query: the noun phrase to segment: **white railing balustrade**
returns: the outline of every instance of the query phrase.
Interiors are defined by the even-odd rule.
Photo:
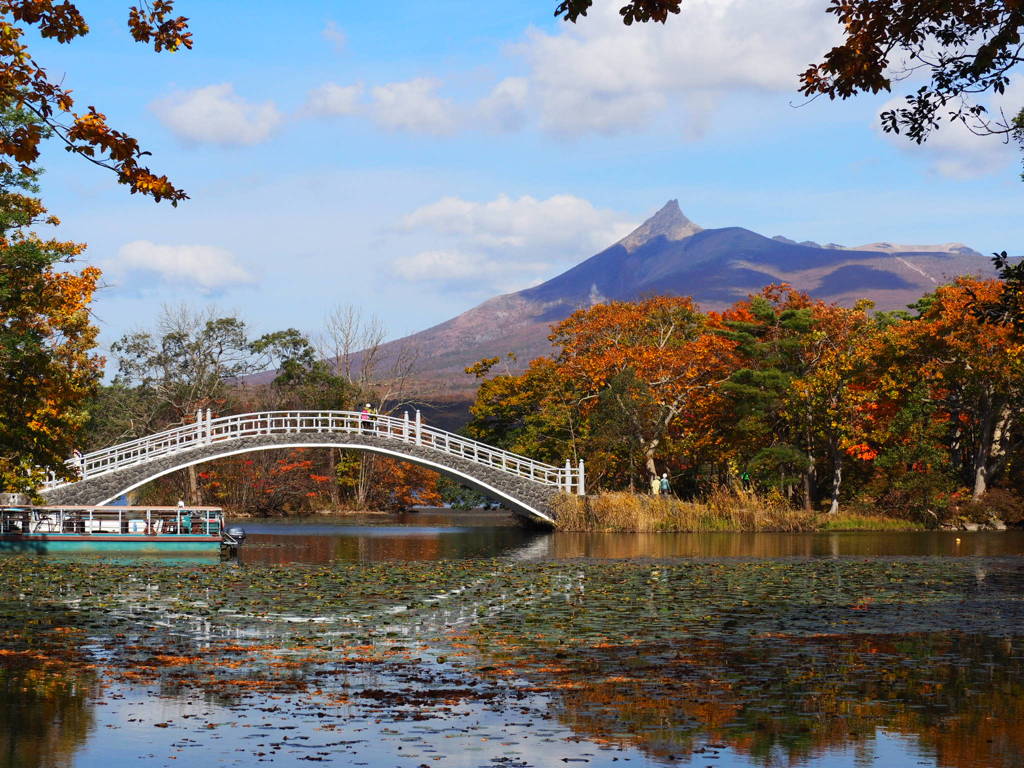
[[[198,411],[195,422],[121,444],[91,452],[65,463],[81,479],[87,479],[163,457],[185,452],[202,446],[261,435],[339,433],[371,435],[402,443],[429,447],[508,474],[582,495],[586,492],[583,461],[575,467],[567,460],[564,467],[556,467],[424,424],[417,410],[413,421],[406,412],[401,418],[377,414],[365,419],[363,413],[351,411],[280,411],[240,414],[216,418],[208,411]],[[68,485],[67,481],[51,478],[43,487],[44,491]]]

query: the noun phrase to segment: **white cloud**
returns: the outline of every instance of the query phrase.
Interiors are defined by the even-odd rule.
[[[489,95],[481,100],[476,107],[477,116],[484,125],[500,131],[511,131],[521,129],[528,119],[529,80],[521,77],[509,77],[501,81],[494,87]]]
[[[307,97],[307,109],[314,114],[322,116],[347,116],[356,114],[360,109],[360,99],[364,90],[361,84],[343,86],[332,83],[327,83],[312,90]]]
[[[249,102],[237,95],[232,84],[222,83],[188,91],[176,93],[155,102],[150,106],[164,124],[177,136],[186,142],[215,144],[224,146],[257,144],[267,140],[281,123],[282,117],[274,103],[270,101],[259,103]]]
[[[392,264],[394,273],[403,279],[416,282],[425,281],[450,282],[472,281],[476,282],[507,278],[510,274],[541,273],[550,268],[549,264],[542,262],[505,262],[484,256],[456,251],[440,250],[442,251],[425,251],[397,258]]]
[[[328,20],[320,35],[330,43],[336,52],[343,52],[347,44],[347,36],[343,30],[339,28],[337,24],[332,20]]]
[[[919,145],[901,134],[882,134],[888,141],[906,153],[926,158],[932,170],[940,175],[956,179],[975,178],[1003,171],[1012,163],[1019,161],[1020,151],[1018,146],[997,135],[977,135],[961,122],[953,122],[945,119],[940,121],[940,128],[932,132],[924,144]],[[1024,81],[1019,80],[1012,83],[1004,93],[991,96],[987,101],[990,119],[999,120],[1000,109],[1005,111],[1007,119],[1012,119],[1024,105]],[[879,111],[888,110],[905,106],[905,99],[900,96],[888,100]],[[876,122],[876,129],[881,133],[881,128]]]
[[[404,217],[398,231],[425,239],[435,246],[398,259],[393,264],[394,272],[403,279],[457,282],[472,279],[484,284],[505,289],[521,288],[569,264],[591,255],[607,247],[630,231],[634,224],[612,211],[595,208],[589,201],[570,195],[557,195],[544,200],[528,196],[513,198],[503,195],[489,202],[476,202],[449,196],[417,209]]]
[[[406,230],[427,230],[444,235],[455,236],[461,241],[479,248],[517,249],[534,251],[538,249],[593,253],[597,249],[604,248],[630,231],[633,225],[614,212],[596,208],[588,201],[572,195],[555,195],[543,201],[528,195],[517,198],[501,195],[496,200],[480,203],[449,196],[417,209],[403,218],[402,228]]]
[[[666,110],[681,112],[686,120],[704,120],[720,97],[730,91],[767,91],[795,94],[800,72],[839,39],[834,17],[825,13],[819,0],[690,0],[681,14],[665,24],[623,24],[614,3],[597,4],[586,20],[574,25],[562,25],[556,33],[530,30],[525,42],[513,49],[529,64],[529,81],[541,127],[552,133],[566,135],[585,133],[613,134],[644,127]],[[695,129],[683,126],[683,134],[693,134]]]
[[[437,91],[441,84],[439,80],[432,78],[419,78],[407,81],[391,83],[375,87],[371,91],[373,102],[372,118],[381,126],[392,130],[444,135],[454,132],[457,127],[456,108],[452,102],[437,95]]]
[[[834,17],[824,12],[820,0],[689,0],[682,14],[666,24],[624,25],[614,3],[598,4],[580,24],[560,24],[553,33],[530,28],[521,41],[506,49],[523,74],[502,78],[482,97],[455,102],[438,94],[443,82],[430,76],[372,86],[366,116],[382,127],[396,131],[443,136],[470,129],[516,131],[533,125],[555,135],[617,134],[646,128],[663,119],[682,137],[693,140],[704,135],[720,103],[734,93],[769,92],[796,101],[800,73],[841,38]],[[359,86],[342,87],[329,83],[310,93],[310,108],[314,114],[361,114]]]
[[[255,283],[255,279],[237,260],[233,253],[223,248],[205,245],[161,245],[145,240],[138,240],[123,245],[114,259],[105,266],[108,271],[119,276],[126,283],[138,282],[144,275],[155,276],[162,282],[193,287],[206,294],[232,286]]]

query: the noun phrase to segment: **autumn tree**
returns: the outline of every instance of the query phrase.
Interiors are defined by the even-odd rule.
[[[88,34],[89,26],[75,3],[55,0],[1,0],[0,5],[0,104],[14,105],[35,115],[37,119],[4,136],[0,144],[0,172],[18,171],[33,175],[42,140],[51,134],[64,144],[66,150],[115,173],[119,182],[128,186],[131,192],[147,195],[158,201],[166,198],[174,205],[188,196],[172,184],[165,175],[158,175],[143,164],[146,153],[133,137],[108,125],[106,117],[92,105],[83,110],[76,107],[71,91],[58,79],[53,79],[33,55],[25,42],[26,34],[32,32],[45,39],[67,44]],[[153,0],[128,8],[128,30],[134,40],[152,46],[155,51],[173,52],[193,47],[186,18],[174,15],[173,0]]]
[[[865,92],[892,91],[894,80],[927,78],[928,82],[906,96],[905,105],[882,113],[882,127],[886,132],[903,133],[920,144],[945,120],[962,122],[975,133],[1013,136],[1024,111],[993,114],[976,98],[982,94],[1003,94],[1010,82],[1011,71],[1024,60],[1021,32],[1024,27],[1024,6],[1015,0],[831,0],[828,12],[835,15],[843,30],[844,40],[803,73],[801,91],[808,96],[823,95],[840,100]]]
[[[504,362],[499,358],[487,358],[466,369],[480,381],[478,394],[471,408],[471,420],[466,430],[470,436],[508,450],[557,464],[567,459],[579,459],[583,435],[578,411],[583,393],[563,372],[552,358],[543,357],[532,360],[524,371],[516,372],[508,362],[515,363],[513,355]]]
[[[980,498],[1022,445],[1020,413],[1024,403],[1024,342],[1010,325],[995,325],[981,321],[973,311],[977,303],[993,305],[1001,300],[1002,287],[998,280],[984,281],[961,277],[952,284],[938,289],[919,303],[920,317],[905,325],[908,365],[929,384],[931,398],[948,418],[948,442],[954,469],[976,499]]]
[[[91,323],[88,308],[101,272],[93,266],[76,271],[65,269],[85,248],[80,244],[41,237],[32,230],[39,225],[59,223],[31,193],[35,190],[32,180],[35,174],[0,164],[0,482],[5,490],[31,491],[46,470],[68,479],[72,473],[63,463],[78,445],[79,433],[87,417],[85,406],[98,383],[103,362],[94,352],[97,330]],[[0,112],[0,136],[8,136],[37,123],[15,110]]]
[[[630,436],[641,456],[648,479],[658,476],[657,451],[669,440],[684,438],[698,441],[701,435],[687,429],[706,404],[717,397],[717,387],[730,374],[735,343],[712,331],[708,316],[700,312],[691,299],[684,297],[656,297],[638,302],[612,302],[576,312],[554,329],[552,340],[562,348],[558,361],[565,376],[579,380],[589,390],[583,400],[596,403],[611,382],[626,375],[633,380],[623,389],[634,396],[615,398],[620,413],[617,428]]]
[[[871,389],[874,373],[872,361],[877,345],[879,323],[868,314],[871,302],[861,301],[851,308],[816,301],[811,305],[812,325],[803,355],[807,366],[804,373],[793,381],[788,400],[794,413],[804,413],[812,458],[824,471],[815,473],[820,489],[829,495],[829,514],[838,513],[846,466],[851,457],[862,456],[861,446],[872,404]]]
[[[810,510],[825,492],[830,496],[830,511],[837,511],[848,449],[860,441],[860,409],[866,397],[866,379],[874,324],[867,313],[868,301],[849,309],[816,300],[785,285],[771,285],[723,313],[723,334],[736,341],[739,364],[720,388],[731,404],[719,427],[744,466],[759,483],[788,490],[799,485],[804,506]]]
[[[554,327],[551,337],[557,356],[533,361],[523,374],[503,373],[484,382],[472,410],[474,418],[469,427],[471,434],[555,463],[583,456],[588,460],[588,474],[594,481],[616,485],[646,483],[667,468],[678,469],[706,443],[705,416],[719,400],[716,387],[729,374],[734,343],[711,331],[710,320],[688,298],[658,297],[639,302],[613,302],[578,311]],[[487,360],[469,371],[486,375],[497,360]]]
[[[385,481],[376,483],[372,486],[368,499],[368,505],[370,509],[389,511],[404,511],[415,505],[428,506],[439,506],[443,501],[439,488],[439,476],[436,471],[411,463],[385,457],[377,457],[376,474]]]
[[[331,476],[318,473],[314,451],[302,448],[292,448],[272,451],[261,451],[233,456],[197,468],[197,476],[204,498],[243,513],[266,516],[292,512],[310,512],[319,506],[316,502],[332,480]]]

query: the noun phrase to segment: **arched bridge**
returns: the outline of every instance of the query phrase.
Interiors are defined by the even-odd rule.
[[[244,414],[212,418],[209,411],[197,414],[196,422],[87,454],[69,463],[81,478],[74,482],[50,481],[40,491],[49,504],[101,505],[164,475],[194,465],[236,454],[290,447],[335,447],[370,451],[428,467],[501,500],[519,514],[553,525],[552,498],[559,492],[585,494],[584,462],[556,467],[424,424],[417,411],[414,418],[364,414],[348,411],[279,411]]]

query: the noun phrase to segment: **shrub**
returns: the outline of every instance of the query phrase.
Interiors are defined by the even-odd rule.
[[[959,510],[964,517],[973,522],[980,523],[987,523],[994,519],[1000,520],[1005,523],[1015,525],[1024,524],[1024,499],[1012,490],[1000,488],[993,488],[988,491],[978,500],[972,500],[962,505]]]

